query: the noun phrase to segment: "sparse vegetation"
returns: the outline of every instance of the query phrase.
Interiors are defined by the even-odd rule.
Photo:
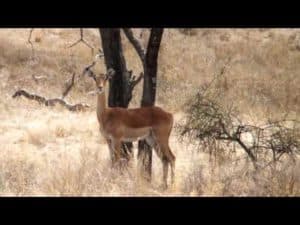
[[[73,113],[60,106],[48,108],[26,99],[11,99],[12,94],[23,88],[30,92],[53,98],[60,96],[64,89],[64,81],[68,80],[73,73],[81,74],[83,68],[92,61],[91,49],[80,43],[72,48],[67,48],[78,39],[79,29],[36,29],[32,34],[32,41],[34,48],[34,58],[30,46],[27,42],[30,29],[0,29],[0,141],[1,145],[0,162],[0,195],[150,195],[253,196],[294,196],[300,194],[299,160],[297,154],[293,157],[286,153],[279,160],[265,167],[270,161],[262,155],[262,169],[254,170],[250,159],[239,147],[237,143],[217,142],[206,146],[196,140],[197,136],[192,136],[188,143],[181,141],[179,132],[173,131],[170,145],[176,156],[176,182],[174,188],[163,191],[158,187],[161,181],[161,165],[157,156],[153,154],[153,180],[151,185],[142,183],[136,174],[136,145],[134,150],[135,156],[132,167],[120,175],[109,168],[109,153],[104,141],[99,133],[95,110],[95,97],[87,94],[95,89],[91,79],[80,78],[65,99],[68,102],[81,102],[91,105],[86,112]],[[300,120],[300,71],[299,29],[199,29],[187,31],[176,29],[165,29],[160,49],[157,82],[157,104],[174,113],[175,125],[187,120],[186,110],[192,104],[185,104],[199,91],[200,87],[209,87],[205,95],[220,107],[221,112],[230,112],[244,124],[261,127],[271,121],[286,119]],[[269,144],[276,148],[279,144],[287,149],[294,146],[287,143],[296,144],[299,151],[299,134],[295,126],[293,130],[280,127],[274,127]],[[128,67],[138,74],[142,71],[142,66],[135,51],[127,39],[122,35],[123,48]],[[84,29],[85,40],[96,49],[100,47],[98,30]],[[142,89],[141,85],[137,85],[129,107],[139,107]],[[105,71],[104,63],[98,63],[94,71]],[[209,128],[198,120],[190,123],[204,128]],[[220,72],[225,64],[229,64],[227,70],[220,76]],[[139,36],[140,29],[132,29]],[[285,123],[283,127],[292,128],[290,124]],[[143,36],[141,41],[146,41],[149,37]],[[206,108],[201,108],[199,112],[204,112]],[[246,142],[247,146],[251,146],[252,142]]]
[[[187,104],[187,115],[184,123],[179,125],[179,131],[181,136],[188,137],[188,141],[199,142],[199,148],[206,150],[211,154],[219,155],[219,152],[212,153],[218,151],[220,145],[225,149],[230,150],[230,145],[235,144],[244,151],[252,162],[255,169],[260,169],[259,163],[265,160],[268,166],[271,162],[276,163],[282,156],[287,155],[295,159],[300,152],[300,121],[292,120],[288,120],[284,118],[278,121],[269,121],[263,125],[256,125],[248,124],[239,119],[238,112],[234,112],[235,101],[228,106],[222,106],[217,103],[222,101],[221,93],[215,94],[199,93]]]

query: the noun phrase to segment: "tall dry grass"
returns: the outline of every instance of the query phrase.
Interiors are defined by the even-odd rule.
[[[154,154],[153,165],[153,181],[151,185],[142,183],[137,175],[135,158],[132,168],[120,175],[110,169],[107,147],[98,131],[98,126],[95,114],[95,98],[86,93],[93,90],[93,83],[87,79],[77,80],[75,88],[66,99],[71,102],[86,102],[92,106],[88,112],[75,114],[58,107],[49,109],[24,99],[13,100],[10,95],[20,87],[47,97],[57,97],[61,95],[64,83],[73,73],[80,74],[85,65],[93,59],[90,49],[81,44],[72,48],[67,48],[80,37],[77,29],[36,29],[33,33],[34,56],[27,40],[29,29],[0,29],[0,112],[0,141],[1,145],[0,162],[0,195],[166,195],[244,195],[299,195],[299,186],[298,163],[292,167],[288,163],[272,170],[268,169],[258,174],[252,173],[246,160],[236,158],[221,152],[214,161],[206,153],[195,151],[195,143],[188,144],[180,141],[173,130],[170,145],[176,156],[176,182],[174,187],[163,192],[159,187],[161,180],[161,165],[159,159]],[[227,71],[213,83],[213,88],[222,90],[225,105],[235,103],[246,119],[259,124],[268,117],[278,118],[287,113],[299,119],[300,95],[299,63],[300,54],[299,47],[300,33],[298,29],[200,29],[189,31],[174,29],[165,29],[159,59],[157,98],[157,104],[174,113],[176,123],[185,116],[182,112],[185,103],[198,89],[200,85],[208,84],[217,76],[224,65],[229,60]],[[127,66],[137,74],[141,71],[141,64],[132,46],[122,35]],[[98,30],[85,29],[85,38],[97,49],[101,46]],[[142,88],[140,84],[135,91],[131,107],[139,106]],[[101,61],[95,70],[102,71],[105,67]],[[35,82],[31,75],[43,77]],[[146,44],[147,34],[142,40]],[[141,31],[137,28],[136,35]]]

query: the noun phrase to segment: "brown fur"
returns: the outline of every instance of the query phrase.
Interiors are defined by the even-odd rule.
[[[117,121],[125,125],[126,126],[133,128],[138,128],[150,126],[158,126],[162,124],[163,123],[171,123],[172,119],[172,114],[166,112],[160,108],[158,107],[144,107],[132,109],[126,109],[117,107],[115,108],[108,108],[106,114],[106,120],[112,120],[117,122]]]
[[[132,109],[128,109],[116,107],[112,108],[106,106],[106,98],[104,89],[106,84],[107,78],[105,75],[100,75],[95,79],[98,92],[97,101],[97,116],[100,127],[101,134],[106,138],[110,151],[113,164],[119,162],[121,154],[121,141],[135,141],[141,139],[145,139],[155,150],[163,164],[163,182],[165,187],[167,187],[167,183],[168,165],[171,164],[171,172],[172,184],[174,181],[175,157],[169,146],[169,139],[173,124],[173,115],[165,111],[159,107],[151,106],[153,107],[144,107]]]

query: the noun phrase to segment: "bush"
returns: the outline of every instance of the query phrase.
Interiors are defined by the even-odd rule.
[[[196,94],[187,104],[185,121],[178,126],[181,137],[187,137],[189,141],[196,140],[199,144],[199,149],[207,150],[211,155],[213,151],[219,151],[222,149],[230,149],[228,146],[232,149],[234,144],[238,145],[239,149],[243,150],[251,160],[255,169],[261,168],[276,162],[284,155],[286,155],[294,159],[296,155],[300,153],[300,123],[295,120],[287,120],[284,118],[278,121],[273,121],[269,120],[266,125],[257,126],[243,122],[239,117],[239,113],[234,109],[234,105],[221,104],[222,97],[219,91],[210,91],[206,93],[203,91]]]

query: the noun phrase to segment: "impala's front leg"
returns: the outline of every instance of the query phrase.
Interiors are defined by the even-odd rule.
[[[113,166],[114,166],[120,162],[121,150],[121,140],[116,139],[112,139],[111,146],[112,144],[113,156]]]

